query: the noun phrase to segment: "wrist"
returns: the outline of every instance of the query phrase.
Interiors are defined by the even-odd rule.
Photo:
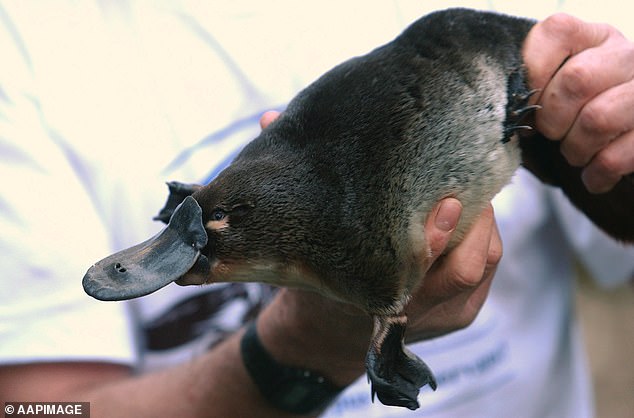
[[[309,369],[325,377],[337,386],[346,386],[363,374],[365,369],[365,359],[373,324],[368,316],[348,306],[324,298],[312,292],[285,289],[281,289],[276,298],[260,315],[257,331],[264,347],[277,362],[290,366]]]
[[[309,369],[288,366],[277,361],[272,356],[264,347],[258,335],[255,322],[252,322],[247,328],[241,339],[240,349],[244,366],[252,381],[269,405],[281,411],[304,415],[308,414],[313,415],[323,412],[346,387],[335,385],[327,378]]]

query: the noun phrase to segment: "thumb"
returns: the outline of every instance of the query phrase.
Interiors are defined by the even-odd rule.
[[[260,125],[261,128],[264,129],[272,122],[279,117],[280,113],[281,112],[275,111],[266,111],[261,117],[259,121]]]
[[[425,235],[430,258],[428,260],[430,266],[445,250],[458,223],[462,210],[462,205],[456,198],[445,198],[438,203],[431,212],[426,221],[425,226]]]

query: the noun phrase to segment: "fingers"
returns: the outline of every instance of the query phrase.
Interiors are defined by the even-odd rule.
[[[264,129],[273,121],[278,117],[279,117],[280,112],[276,111],[266,111],[261,117],[259,121],[260,125],[261,128]]]
[[[495,220],[493,218],[493,223],[485,265],[483,273],[479,281],[474,284],[471,294],[468,294],[462,313],[462,317],[464,326],[469,325],[475,318],[479,312],[487,298],[498,265],[503,255],[502,242]]]
[[[632,130],[612,142],[609,147],[605,148],[595,155],[591,162],[585,167],[582,173],[582,179],[587,189],[594,193],[602,193],[610,191],[624,175],[634,172],[634,130]]]
[[[412,341],[439,336],[466,327],[475,319],[486,299],[498,264],[502,256],[502,243],[494,217],[493,209],[490,205],[484,211],[461,242],[445,256],[438,259],[426,275],[421,286],[413,295],[411,303],[406,307],[410,322],[408,329],[408,339]]]
[[[634,78],[634,48],[622,48],[623,38],[617,35],[617,39],[612,38],[600,46],[591,48],[571,57],[559,70],[545,87],[541,97],[540,104],[548,111],[540,112],[536,121],[538,130],[550,139],[563,139],[577,120],[581,110],[595,100],[599,100],[598,107],[606,100],[600,96],[612,88],[629,90],[627,83]]]
[[[523,54],[525,63],[528,69],[528,75],[529,83],[533,88],[544,89],[553,77],[563,62],[570,57],[582,51],[599,45],[607,39],[611,30],[607,25],[590,25],[574,17],[564,14],[556,14],[535,25],[528,35],[525,41]]]
[[[537,129],[548,138],[561,141],[561,152],[572,166],[585,167],[581,178],[590,192],[599,193],[608,191],[625,175],[634,171],[634,132],[634,44],[613,28],[607,25],[587,23],[573,17],[559,14],[538,23],[528,35],[523,52],[528,71],[530,86],[543,90],[538,100],[542,108],[536,115],[535,122]]]
[[[604,91],[582,106],[561,146],[561,151],[571,165],[578,166],[586,166],[598,152],[625,133],[634,131],[634,79],[630,81]],[[631,66],[634,72],[634,52]]]
[[[443,281],[439,283],[439,297],[451,297],[464,292],[473,291],[488,273],[494,270],[502,256],[502,247],[494,218],[493,208],[490,204],[483,212],[464,238],[462,242],[449,253],[443,261],[444,267]]]

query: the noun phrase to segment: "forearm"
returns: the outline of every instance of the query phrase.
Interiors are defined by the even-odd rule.
[[[158,372],[116,382],[107,386],[87,391],[81,399],[91,401],[93,416],[123,415],[134,416],[164,416],[217,417],[236,416],[281,417],[289,416],[274,408],[261,396],[244,367],[240,353],[240,340],[244,331],[239,331],[213,350],[181,366]],[[344,387],[362,374],[364,369],[364,357],[371,331],[369,318],[352,314],[349,321],[341,321],[341,316],[327,315],[328,310],[323,299],[309,293],[286,297],[285,289],[259,317],[258,326],[263,344],[278,361],[284,364],[312,369],[331,379],[334,384]],[[324,316],[298,314],[297,309],[313,313],[324,311]],[[351,335],[359,335],[354,347],[350,347]],[[321,302],[321,308],[313,305]],[[329,324],[338,319],[337,324]],[[305,304],[313,304],[310,308]]]
[[[242,364],[239,348],[241,332],[232,336],[213,350],[180,366],[157,372],[117,381],[111,384],[81,392],[76,395],[83,401],[91,401],[91,416],[100,417],[114,416],[197,417],[214,417],[243,416],[280,417],[285,416],[269,406],[253,385]]]
[[[289,416],[270,406],[253,383],[243,364],[240,352],[240,340],[244,331],[240,331],[208,352],[184,364],[156,372],[133,377],[126,367],[106,364],[70,363],[35,364],[0,368],[0,393],[5,401],[59,401],[90,402],[92,417],[125,416],[157,416],[217,417],[236,416],[280,417]],[[262,342],[274,357],[281,363],[314,370],[332,380],[337,386],[345,386],[363,373],[365,356],[371,330],[369,317],[355,312],[342,320],[341,313],[333,315],[331,302],[309,292],[296,292],[290,297],[286,290],[281,290],[279,295],[262,314],[258,321]]]

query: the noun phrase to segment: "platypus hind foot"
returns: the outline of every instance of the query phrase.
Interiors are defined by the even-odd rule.
[[[428,383],[433,390],[436,390],[436,382],[432,372],[424,362],[405,347],[403,341],[408,318],[404,315],[395,316],[376,316],[372,341],[366,359],[366,366],[368,377],[371,382],[373,401],[375,393],[383,405],[402,406],[414,410],[420,407],[417,398],[420,388]]]

